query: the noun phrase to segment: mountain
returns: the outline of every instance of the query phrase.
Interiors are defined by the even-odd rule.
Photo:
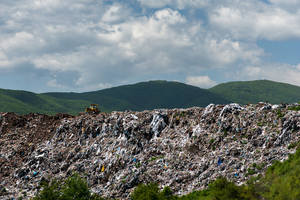
[[[177,82],[157,81],[150,81],[148,82],[143,82],[135,84],[116,87],[92,92],[78,93],[44,93],[44,95],[67,100],[82,100],[94,102],[100,105],[101,110],[109,112],[115,110],[124,110],[128,109],[137,111],[148,110],[159,108],[186,108],[195,106],[204,107],[211,103],[220,104],[226,104],[231,102],[217,94],[214,94],[207,90]]]
[[[14,112],[19,114],[38,113],[43,113],[51,115],[55,115],[58,112],[65,113],[69,113],[75,115],[77,115],[79,111],[85,110],[86,105],[88,105],[92,102],[80,100],[72,100],[60,99],[42,94],[38,94],[31,92],[15,90],[10,90],[0,89],[0,112]]]
[[[284,83],[277,82],[266,80],[257,80],[255,81],[242,81],[223,83],[209,89],[212,93],[221,95],[223,98],[228,99],[233,102],[241,104],[253,103],[264,102],[268,102],[272,104],[287,103],[292,103],[300,101],[300,87]]]
[[[58,113],[69,113],[76,116],[79,112],[85,111],[83,110],[92,103],[99,103],[101,111],[105,112],[131,110],[135,111],[150,110],[161,108],[186,108],[195,106],[200,107],[204,107],[211,103],[218,104],[225,104],[233,102],[241,104],[254,103],[266,101],[273,104],[299,102],[300,100],[300,87],[288,84],[275,82],[266,80],[259,80],[255,81],[235,82],[222,83],[208,90],[178,82],[156,81],[150,81],[110,88],[102,90],[82,93],[48,93],[38,94],[25,91],[0,89],[0,112],[15,112],[19,114],[36,113],[43,113],[51,115]]]

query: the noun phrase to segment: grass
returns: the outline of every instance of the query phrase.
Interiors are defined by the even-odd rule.
[[[204,107],[211,103],[220,104],[226,104],[231,102],[217,94],[214,94],[207,90],[177,82],[157,81],[150,81],[148,82],[143,82],[135,84],[116,87],[92,92],[78,93],[46,93],[44,94],[58,98],[66,99],[91,101],[97,103],[104,108],[103,110],[111,111],[116,110],[126,110],[128,109],[137,111],[157,109],[158,108],[187,108],[195,106]],[[181,113],[177,116],[185,116],[189,113]]]
[[[150,157],[152,158],[145,161],[147,162],[154,161],[158,159],[163,159],[165,157],[163,156],[159,157]]]
[[[279,109],[278,108],[277,113],[278,118],[282,119],[284,117],[284,113],[281,112],[281,109]]]
[[[259,81],[233,82],[221,84],[207,90],[177,82],[157,81],[142,82],[135,84],[116,87],[97,91],[80,93],[48,93],[38,94],[30,92],[15,90],[8,90],[0,89],[0,101],[1,105],[0,112],[15,112],[19,114],[38,113],[43,113],[51,115],[58,113],[68,113],[74,115],[84,111],[91,103],[96,103],[100,105],[101,112],[124,111],[129,109],[134,111],[151,110],[159,108],[187,108],[195,106],[201,107],[205,107],[211,103],[218,104],[225,104],[233,102],[242,104],[255,103],[268,99],[269,103],[292,102],[298,102],[300,98],[300,87],[287,84],[263,80]],[[175,115],[177,117],[187,117],[189,113],[182,112]],[[278,117],[282,118],[284,114],[278,109]],[[296,106],[289,109],[299,110],[300,106]]]
[[[23,91],[7,90],[0,89],[0,97],[1,95],[0,103],[1,105],[0,112],[14,112],[19,114],[38,113],[44,113],[50,115],[54,115],[57,113],[68,113],[74,115],[78,115],[79,112],[84,111],[85,107],[89,105],[91,102],[80,100],[72,100],[60,99],[53,97],[41,94],[37,94],[30,92]]]
[[[300,87],[288,84],[276,82],[265,80],[257,80],[255,81],[246,81],[242,82],[242,81],[223,83],[209,89],[209,91],[219,94],[223,97],[237,103],[242,104],[264,102],[268,100],[269,103],[274,104],[278,104],[282,102],[290,102],[288,103],[298,102],[300,99]]]
[[[288,146],[288,149],[291,149],[297,147],[300,143],[300,141],[296,142],[289,143],[291,144]]]
[[[299,111],[300,109],[300,105],[296,106],[294,106],[290,108],[288,108],[288,110]]]

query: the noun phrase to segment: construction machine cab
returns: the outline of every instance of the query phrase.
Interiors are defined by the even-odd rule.
[[[98,104],[91,104],[89,108],[88,106],[85,111],[86,113],[93,114],[93,113],[98,114],[100,113],[99,106]]]

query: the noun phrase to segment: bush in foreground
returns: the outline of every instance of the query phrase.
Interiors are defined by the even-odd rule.
[[[43,187],[43,191],[42,189],[37,196],[32,199],[35,200],[87,200],[105,200],[100,195],[96,194],[92,195],[88,187],[87,182],[83,179],[82,179],[78,173],[75,173],[63,182],[61,180],[55,179],[50,183],[46,182],[45,181],[41,183],[41,187]]]
[[[158,183],[151,183],[147,184],[140,184],[133,192],[131,196],[131,200],[169,200],[173,199],[172,192],[170,188],[169,187],[165,187],[160,193],[159,190]]]

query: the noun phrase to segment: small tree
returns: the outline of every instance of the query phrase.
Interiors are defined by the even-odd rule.
[[[131,195],[131,200],[170,200],[174,198],[171,190],[169,187],[165,187],[160,193],[159,190],[158,183],[151,183],[147,184],[141,184],[136,188],[135,189]]]
[[[159,190],[158,183],[150,183],[146,185],[145,184],[141,184],[136,188],[134,190],[131,196],[131,200],[158,200],[159,198]]]
[[[60,197],[61,181],[56,179],[55,179],[49,184],[48,182],[44,181],[41,182],[41,187],[43,187],[43,189],[37,196],[32,199],[35,200],[48,200],[59,199]]]
[[[99,195],[100,194],[95,194],[91,195],[91,193],[88,187],[87,182],[83,179],[81,177],[78,173],[74,173],[73,175],[63,182],[61,180],[55,179],[50,183],[44,181],[40,184],[43,188],[38,195],[32,199],[35,200],[75,200],[106,200]]]
[[[212,194],[213,197],[218,200],[227,199],[239,199],[240,195],[239,187],[232,182],[228,181],[227,180],[225,177],[221,177],[219,178],[209,185],[209,188],[213,191]]]
[[[173,197],[173,193],[171,189],[169,188],[171,187],[163,187],[165,188],[161,191],[163,192],[160,192],[159,197],[159,199],[164,199],[169,200],[170,199],[171,200]]]
[[[82,179],[78,173],[74,173],[72,176],[67,179],[61,189],[62,194],[61,197],[62,200],[74,200],[72,199],[81,200],[86,200],[90,199],[91,195],[87,183],[84,179]]]

